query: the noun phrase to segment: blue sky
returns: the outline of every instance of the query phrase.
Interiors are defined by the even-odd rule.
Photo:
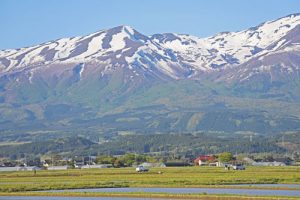
[[[0,20],[1,24],[0,39],[0,49],[25,47],[59,38],[89,34],[96,31],[120,25],[130,25],[142,33],[149,35],[156,33],[172,32],[179,33],[185,33],[203,37],[212,35],[222,31],[235,31],[240,30],[257,25],[263,21],[275,19],[290,14],[300,12],[300,0],[150,0],[40,0],[0,0]]]

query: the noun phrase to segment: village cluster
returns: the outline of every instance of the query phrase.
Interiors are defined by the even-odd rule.
[[[277,166],[298,165],[300,164],[298,160],[294,160],[289,157],[278,157],[280,158],[267,157],[263,159],[255,159],[248,157],[241,157],[233,156],[230,152],[225,152],[217,155],[201,155],[194,159],[176,160],[161,159],[133,154],[128,154],[121,156],[79,156],[74,158],[54,157],[54,156],[44,160],[37,159],[33,160],[22,159],[17,161],[12,161],[4,159],[0,160],[0,171],[32,171],[36,172],[38,170],[64,170],[71,169],[110,168],[131,167],[135,167],[137,172],[145,172],[154,167],[169,167],[192,166],[199,166],[222,167],[226,170],[245,170],[247,166]]]

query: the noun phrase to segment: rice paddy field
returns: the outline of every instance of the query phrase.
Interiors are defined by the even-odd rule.
[[[137,173],[134,168],[89,169],[77,169],[57,171],[37,171],[35,175],[33,171],[11,172],[0,172],[0,196],[7,195],[25,194],[37,195],[32,191],[45,191],[45,193],[39,195],[49,195],[46,190],[76,189],[77,188],[98,188],[131,187],[167,187],[190,188],[226,188],[237,187],[231,185],[240,184],[300,184],[300,167],[292,167],[249,167],[245,170],[241,171],[225,170],[223,168],[209,167],[187,167],[165,168],[151,168],[149,172],[143,173]],[[300,188],[288,188],[283,186],[272,188],[273,189],[300,190]],[[83,194],[69,193],[60,193],[59,195],[80,196]],[[99,196],[107,195],[110,196],[119,195],[106,193]],[[252,189],[256,186],[239,186],[240,188],[251,187]],[[142,194],[135,194],[133,193],[129,196],[142,196]],[[85,195],[97,195],[97,193],[91,194],[85,193]],[[190,195],[191,198],[196,198],[196,195]],[[52,192],[51,196],[57,195]],[[183,198],[185,195],[178,195]],[[226,196],[217,198],[227,198]]]

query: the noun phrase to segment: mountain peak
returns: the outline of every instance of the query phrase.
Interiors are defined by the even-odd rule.
[[[121,25],[110,29],[108,29],[105,31],[106,35],[106,37],[110,38],[115,37],[115,38],[119,38],[119,42],[123,43],[126,38],[135,41],[145,42],[150,39],[146,36],[137,31],[133,28],[131,26],[125,25]]]
[[[125,31],[127,31],[132,33],[137,30],[134,29],[134,28],[128,25],[121,25],[120,27]]]
[[[131,34],[134,34],[135,30],[136,31],[133,27],[126,25],[121,25],[119,26],[118,26],[111,28],[105,30],[105,32],[111,32],[116,33],[123,32],[127,32]]]

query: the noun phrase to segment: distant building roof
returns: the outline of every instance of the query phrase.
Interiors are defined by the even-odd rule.
[[[112,164],[103,164],[99,165],[85,165],[81,166],[82,169],[95,168],[108,168],[112,167]]]
[[[282,162],[255,162],[251,164],[254,166],[286,166],[286,164]]]
[[[216,158],[214,156],[206,155],[202,155],[198,157],[193,161],[195,162],[199,162],[199,160],[204,161],[214,161]]]
[[[165,167],[167,166],[163,163],[149,163],[145,162],[141,164],[139,164],[145,167]]]
[[[51,170],[65,170],[69,167],[67,166],[50,166],[46,169]]]

